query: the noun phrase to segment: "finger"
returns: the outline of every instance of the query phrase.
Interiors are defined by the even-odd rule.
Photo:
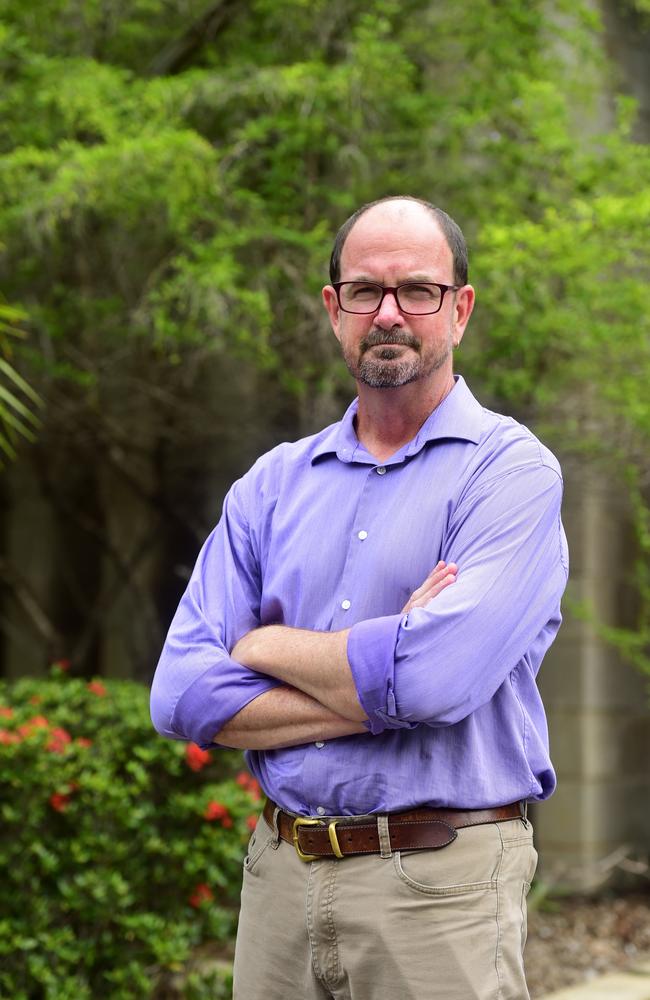
[[[409,601],[418,601],[427,596],[431,590],[439,585],[447,576],[450,573],[454,575],[457,573],[457,566],[453,563],[447,564],[441,561],[434,569],[421,586],[414,591],[410,596]]]
[[[410,606],[408,610],[413,607],[423,607],[439,594],[445,589],[456,581],[456,573],[448,573],[440,580],[416,597],[413,597],[410,602]]]
[[[450,584],[456,580],[456,572],[446,572],[444,576],[438,578],[424,589],[417,599],[420,600],[425,599],[429,599]]]
[[[429,592],[435,586],[443,581],[448,572],[457,573],[457,565],[454,563],[446,564],[444,560],[440,560],[420,586],[413,591],[405,605],[401,613],[406,613],[414,604],[414,602],[421,602],[424,598],[425,602],[430,599]]]
[[[427,577],[422,586],[426,585],[430,585],[442,579],[450,572],[454,573],[457,572],[457,565],[454,563],[447,563],[441,560]]]
[[[453,572],[449,572],[444,578],[437,582],[429,589],[428,594],[424,596],[429,600],[436,596],[450,585],[454,583],[456,579],[456,574]]]
[[[430,586],[438,580],[443,578],[446,572],[446,563],[441,560],[438,563],[418,588],[413,591],[409,599],[411,600],[422,595],[426,590]]]

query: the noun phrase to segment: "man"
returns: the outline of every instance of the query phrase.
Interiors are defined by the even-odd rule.
[[[527,429],[480,406],[451,365],[474,305],[462,232],[443,211],[416,199],[397,196],[362,207],[338,232],[323,301],[359,395],[340,422],[305,440],[280,446],[264,456],[228,493],[221,522],[206,542],[170,630],[152,688],[152,718],[160,734],[246,750],[249,765],[269,797],[246,856],[235,967],[235,997],[244,1000],[283,998],[521,1000],[528,996],[522,965],[526,895],[537,861],[524,803],[550,796],[556,782],[548,755],[545,718],[534,676],[560,624],[559,602],[567,577],[566,545],[560,521],[561,481],[558,463]]]

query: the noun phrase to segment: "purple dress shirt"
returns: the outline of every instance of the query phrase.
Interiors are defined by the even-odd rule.
[[[240,665],[228,655],[238,639],[254,627],[274,623],[320,631],[350,628],[348,655],[360,700],[368,716],[368,733],[284,749],[247,752],[247,762],[267,794],[284,808],[304,815],[342,815],[401,810],[424,805],[475,808],[549,797],[555,786],[544,711],[536,683],[537,670],[561,623],[560,601],[569,571],[566,542],[560,518],[562,483],[557,459],[521,424],[482,408],[458,375],[455,386],[410,442],[381,466],[359,443],[354,430],[355,400],[340,422],[296,443],[284,443],[263,456],[226,496],[222,518],[205,543],[170,628],[150,692],[152,721],[160,734],[210,747],[219,729],[246,704],[280,682]],[[457,580],[424,607],[403,614],[399,611],[440,559],[459,564]]]

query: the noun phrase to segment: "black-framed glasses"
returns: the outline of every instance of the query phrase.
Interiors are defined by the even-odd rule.
[[[425,282],[410,282],[391,287],[364,281],[344,281],[333,283],[340,308],[345,312],[357,314],[370,314],[378,311],[387,293],[392,293],[401,312],[408,315],[428,315],[437,313],[442,307],[445,295],[449,291],[456,291],[462,286]]]

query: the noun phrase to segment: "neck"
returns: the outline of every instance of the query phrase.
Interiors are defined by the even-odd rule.
[[[368,452],[380,462],[388,459],[407,443],[413,439],[426,420],[448,394],[454,386],[453,374],[450,369],[444,373],[438,372],[439,378],[423,390],[423,383],[418,380],[403,387],[376,389],[357,382],[359,402],[356,420],[356,431],[358,439]]]

